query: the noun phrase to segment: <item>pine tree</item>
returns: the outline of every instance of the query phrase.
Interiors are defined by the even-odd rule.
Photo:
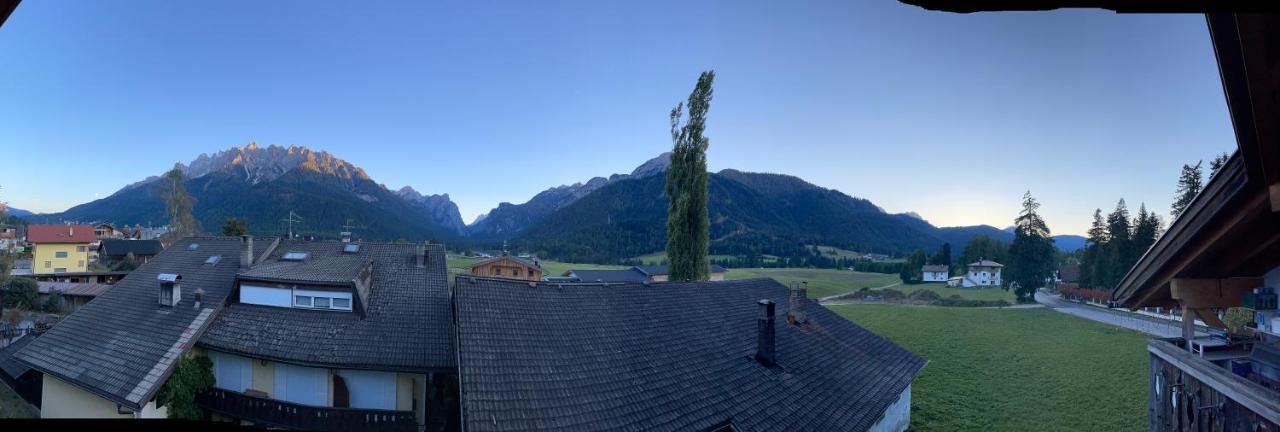
[[[714,70],[701,73],[695,88],[688,98],[688,117],[681,126],[684,104],[679,104],[670,112],[671,130],[673,145],[666,181],[666,193],[669,199],[667,231],[668,237],[666,250],[669,261],[669,279],[673,281],[686,281],[707,280],[709,276],[708,252],[709,244],[709,215],[707,205],[707,185],[706,150],[710,142],[705,135],[706,119],[713,93]]]
[[[1178,183],[1171,211],[1171,216],[1175,219],[1183,213],[1201,190],[1202,186],[1200,166],[1202,162],[1197,162],[1194,166],[1190,165],[1183,165],[1182,171]]]
[[[1210,172],[1209,179],[1211,180],[1221,169],[1230,158],[1230,153],[1224,152],[1215,157],[1210,163]]]
[[[1088,242],[1082,253],[1080,281],[1081,286],[1088,288],[1100,286],[1105,278],[1105,270],[1101,261],[1103,251],[1110,239],[1108,229],[1100,209],[1095,209],[1091,227],[1088,232]]]
[[[238,219],[234,217],[228,217],[222,227],[222,234],[225,236],[241,236],[248,235],[249,233],[246,219]]]
[[[945,265],[949,266],[952,264],[951,247],[950,243],[944,242],[937,253],[930,260],[930,264],[939,265]]]
[[[1140,210],[1134,222],[1133,235],[1131,241],[1132,243],[1129,256],[1126,262],[1131,268],[1141,257],[1155,242],[1158,238],[1161,232],[1161,227],[1162,223],[1158,215],[1148,212],[1145,208],[1145,204],[1140,204]]]
[[[1006,269],[1006,289],[1010,286],[1015,287],[1015,294],[1019,302],[1029,301],[1033,296],[1036,289],[1040,288],[1053,273],[1055,265],[1055,251],[1050,231],[1045,222],[1037,213],[1040,205],[1027,190],[1023,198],[1023,209],[1015,220],[1015,238],[1009,248],[1009,263]]]
[[[1125,200],[1121,198],[1112,213],[1107,216],[1107,223],[1109,240],[1102,252],[1101,260],[1103,269],[1103,277],[1100,283],[1101,287],[1108,290],[1113,289],[1128,270],[1131,265],[1127,264],[1127,260],[1131,253],[1132,243],[1132,234],[1129,214]]]

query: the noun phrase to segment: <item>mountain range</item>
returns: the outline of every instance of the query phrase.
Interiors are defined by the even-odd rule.
[[[507,240],[523,250],[562,260],[608,262],[664,249],[667,199],[664,190],[669,154],[659,155],[627,173],[549,188],[520,204],[502,203],[467,226],[447,193],[425,195],[407,186],[394,191],[374,181],[364,170],[327,152],[295,146],[260,146],[253,144],[199,156],[188,164],[175,164],[184,174],[185,186],[196,202],[193,212],[207,231],[217,232],[227,217],[246,218],[253,233],[282,233],[289,227],[284,220],[291,210],[301,218],[291,226],[296,233],[332,237],[346,226],[365,239],[439,240],[470,247],[491,247]],[[973,235],[984,234],[1008,243],[1013,234],[990,226],[936,227],[913,213],[892,214],[864,199],[811,184],[794,176],[726,170],[710,174],[708,183],[712,254],[758,253],[791,256],[814,244],[859,251],[901,255],[916,249],[932,251],[945,242],[959,252]],[[110,196],[57,213],[27,216],[34,221],[108,221],[120,224],[161,224],[168,219],[160,195],[164,187],[159,174],[126,186]],[[1074,236],[1058,236],[1063,250],[1076,246]]]

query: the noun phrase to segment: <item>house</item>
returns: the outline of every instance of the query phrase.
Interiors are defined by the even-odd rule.
[[[479,261],[470,266],[471,275],[499,277],[532,281],[542,280],[544,272],[538,261],[526,258],[505,255]]]
[[[1274,17],[1242,14],[1209,14],[1207,20],[1237,141],[1237,150],[1221,167],[1179,217],[1126,274],[1112,294],[1111,300],[1131,309],[1150,307],[1176,308],[1182,312],[1182,337],[1152,340],[1147,343],[1148,425],[1152,431],[1192,430],[1280,430],[1280,358],[1277,347],[1280,337],[1270,318],[1275,315],[1273,301],[1264,301],[1266,293],[1256,288],[1280,288],[1280,163],[1280,131],[1273,126],[1280,122],[1280,108],[1273,99],[1280,89],[1280,79],[1272,71],[1280,56],[1274,49],[1280,30]],[[1226,334],[1228,326],[1219,316],[1220,311],[1245,306],[1256,316],[1254,331],[1239,329],[1233,339],[1197,337],[1195,323],[1198,317],[1213,333]]]
[[[652,282],[662,282],[667,281],[669,272],[667,265],[643,265],[631,267],[633,269],[639,271],[647,275]],[[709,266],[709,281],[720,281],[724,280],[724,275],[726,269],[718,265],[713,264]]]
[[[626,269],[606,270],[591,269],[587,270],[572,269],[566,272],[560,277],[549,277],[545,279],[550,282],[595,282],[616,283],[639,282],[663,282],[668,281],[668,268],[664,265],[654,265],[652,266],[634,266]],[[717,265],[710,265],[709,281],[723,281],[726,269]]]
[[[51,273],[47,274],[34,274],[28,273],[24,275],[40,282],[84,283],[93,284],[105,284],[109,285],[117,283],[131,272],[126,271],[88,271],[84,272]]]
[[[33,371],[30,367],[14,358],[14,354],[39,337],[39,333],[28,333],[0,348],[0,382],[12,389],[25,401],[37,409],[41,406],[41,374],[37,371]]]
[[[962,284],[963,287],[980,287],[1001,286],[1001,274],[1003,265],[995,261],[980,259],[980,260],[969,264],[967,273],[964,277]]]
[[[456,381],[444,249],[439,245],[321,242],[249,238],[193,237],[178,241],[16,354],[17,359],[44,374],[41,417],[146,418],[165,416],[168,408],[156,405],[155,395],[180,358],[204,355],[212,359],[215,387],[197,396],[197,404],[217,420],[232,420],[266,427],[320,430],[423,430],[428,423],[440,424],[457,412],[440,397]]]
[[[163,250],[160,240],[140,240],[108,238],[101,240],[98,250],[98,257],[100,262],[110,265],[126,260],[131,256],[140,264],[146,262]]]
[[[22,240],[18,235],[17,228],[0,228],[0,252],[12,253],[17,252]]]
[[[56,291],[62,296],[63,306],[63,313],[72,313],[109,289],[113,285],[98,283],[49,282],[43,281],[37,281],[38,293],[37,301],[42,305],[52,293]]]
[[[771,279],[681,283],[571,284],[529,283],[493,278],[458,276],[455,298],[463,429],[470,431],[636,430],[656,431],[905,430],[909,423],[912,382],[927,361],[833,313],[809,298],[802,289],[791,290]]]
[[[127,235],[127,230],[118,229],[113,225],[106,223],[98,223],[93,226],[95,235],[99,240],[123,238]]]
[[[33,224],[28,226],[27,241],[33,245],[33,274],[40,274],[84,272],[88,270],[90,244],[97,241],[93,227],[89,225],[37,225]]]
[[[924,265],[922,268],[922,280],[926,282],[946,282],[949,278],[949,265]]]
[[[961,287],[964,282],[964,277],[960,276],[955,276],[947,279],[946,283],[948,287]]]

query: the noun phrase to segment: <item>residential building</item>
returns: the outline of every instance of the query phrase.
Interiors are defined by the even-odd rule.
[[[584,270],[574,269],[569,270],[559,277],[546,278],[549,281],[574,282],[600,282],[615,283],[638,282],[666,282],[669,278],[667,265],[644,265],[622,269],[610,270],[588,269]],[[709,281],[724,281],[725,268],[717,265],[710,265]]]
[[[946,283],[948,287],[959,287],[963,286],[964,281],[964,277],[960,276],[954,276],[947,279]]]
[[[995,261],[980,259],[980,260],[969,264],[967,273],[964,277],[962,284],[963,287],[997,287],[1002,285],[1001,274],[1003,265]]]
[[[538,261],[532,259],[506,255],[482,260],[471,265],[471,275],[498,277],[534,281],[542,280],[544,273]]]
[[[28,273],[24,275],[30,277],[38,282],[86,283],[89,284],[105,284],[109,285],[117,283],[131,272],[125,271],[87,271],[85,272],[51,273],[47,274],[32,274]]]
[[[163,250],[160,240],[149,240],[115,239],[110,238],[101,240],[98,250],[98,261],[109,266],[126,260],[131,256],[139,263],[146,262]]]
[[[944,282],[948,280],[950,276],[949,273],[949,265],[924,265],[922,268],[922,281],[929,282]]]
[[[97,241],[92,225],[37,225],[33,224],[28,226],[27,241],[33,245],[33,274],[66,273],[87,272],[90,259],[90,245]]]
[[[14,390],[25,402],[37,409],[41,406],[42,376],[39,372],[35,371],[24,363],[14,358],[14,354],[39,337],[38,333],[31,332],[19,337],[6,345],[0,346],[0,382]],[[4,322],[0,327],[8,326]],[[0,342],[5,342],[3,338]]]
[[[217,419],[245,422],[261,426],[321,430],[423,430],[429,423],[442,424],[457,408],[446,408],[445,387],[456,385],[444,251],[440,245],[320,242],[254,238],[197,237],[181,239],[16,354],[17,358],[44,374],[42,417],[140,418],[163,417],[168,409],[156,405],[155,394],[181,357],[208,356],[214,363],[215,387],[198,397],[196,402]],[[130,359],[126,362],[104,362],[99,359]]]
[[[642,430],[657,431],[905,430],[910,422],[911,383],[926,361],[832,312],[807,297],[803,289],[791,290],[770,279],[682,283],[572,284],[530,283],[492,278],[460,276],[455,279],[459,371],[464,431]]]
[[[1149,428],[1153,431],[1222,430],[1237,431],[1280,430],[1280,332],[1274,320],[1274,296],[1259,288],[1280,289],[1280,163],[1280,132],[1273,126],[1280,121],[1280,107],[1273,103],[1280,81],[1272,71],[1280,56],[1273,43],[1280,35],[1274,17],[1244,14],[1209,14],[1207,21],[1237,141],[1237,150],[1217,171],[1180,216],[1129,271],[1112,293],[1112,300],[1131,309],[1148,307],[1175,308],[1182,312],[1182,337],[1148,341],[1147,395]],[[1219,314],[1228,309],[1255,313],[1254,327],[1232,329]],[[1198,318],[1211,330],[1211,336],[1198,336],[1195,323]]]
[[[105,223],[98,223],[93,226],[95,235],[100,240],[122,238],[126,236],[126,231],[117,228],[111,224]]]
[[[0,229],[0,252],[9,253],[14,253],[16,252],[20,242],[17,236],[16,230],[9,228]]]

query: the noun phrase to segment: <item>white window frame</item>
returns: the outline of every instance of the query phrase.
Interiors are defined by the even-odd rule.
[[[352,311],[353,301],[351,292],[308,290],[295,288],[293,291],[293,307],[303,309],[325,310],[346,311]],[[347,307],[342,307],[334,305],[333,299],[341,299],[347,301]],[[311,305],[303,304],[298,301],[300,297],[309,298]],[[322,307],[317,305],[320,299],[324,299],[326,306]]]

